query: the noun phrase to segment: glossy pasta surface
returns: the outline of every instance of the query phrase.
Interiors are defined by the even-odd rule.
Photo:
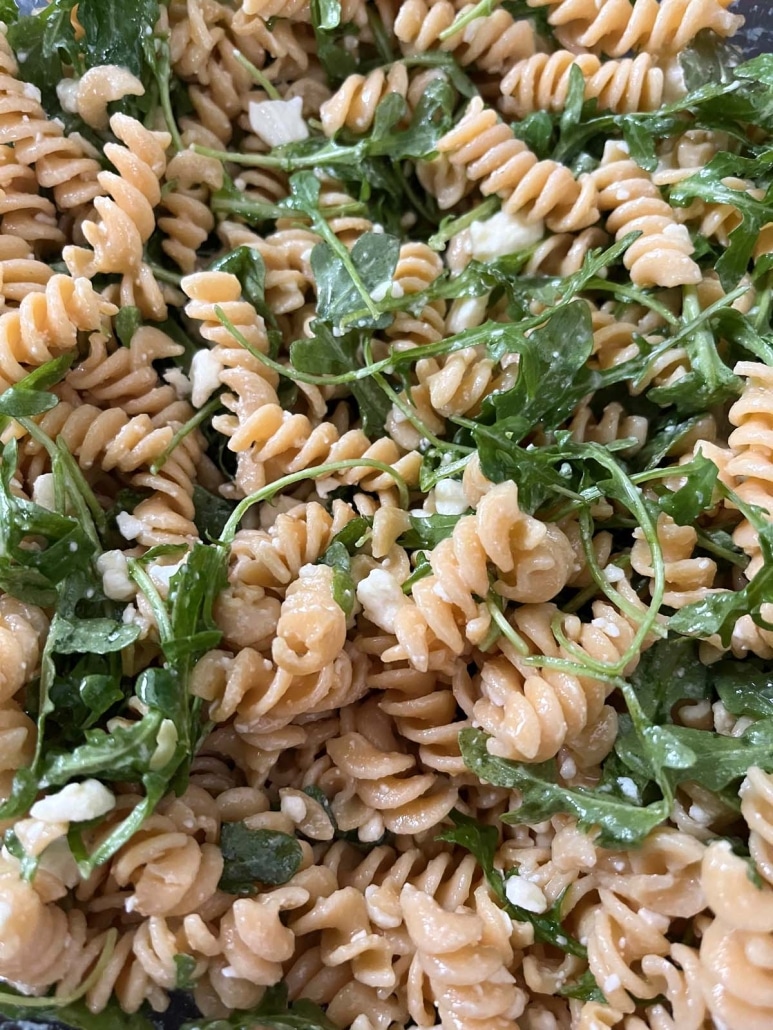
[[[764,1030],[773,1019],[773,54],[743,62],[731,39],[743,22],[730,0],[325,0],[58,0],[33,15],[5,2],[0,40],[0,1015],[88,1028],[151,1030],[157,1019],[186,1030],[292,1026],[302,1030]]]

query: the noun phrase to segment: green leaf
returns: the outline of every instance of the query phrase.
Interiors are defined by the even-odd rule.
[[[235,502],[212,493],[195,483],[193,495],[193,500],[195,508],[194,522],[202,539],[214,540],[218,539],[228,519],[236,506]]]
[[[111,1000],[103,1010],[98,1013],[92,1013],[83,999],[64,1005],[57,1005],[53,999],[50,1005],[33,1007],[26,1005],[24,997],[20,995],[19,1006],[0,1002],[0,1015],[17,1022],[19,1030],[35,1030],[35,1028],[66,1027],[72,1030],[116,1030],[156,1030],[153,1023],[142,1013],[125,1013],[116,1000]],[[11,992],[9,986],[3,985],[3,995]]]
[[[51,625],[50,634],[53,639],[52,647],[55,651],[62,654],[104,654],[121,651],[137,640],[140,634],[140,627],[130,624],[124,624],[108,618],[97,618],[81,619],[72,617],[66,618],[56,614]]]
[[[465,764],[481,779],[492,784],[521,791],[522,803],[518,809],[503,816],[503,821],[516,824],[528,824],[542,821],[557,813],[567,813],[575,816],[581,830],[598,830],[597,842],[601,847],[629,848],[640,844],[651,831],[669,817],[670,806],[665,799],[642,808],[597,791],[580,788],[570,789],[558,785],[555,761],[534,765],[516,763],[490,755],[486,747],[487,735],[474,728],[460,731],[460,745]]]
[[[595,1002],[607,1005],[607,1001],[590,970],[586,970],[579,978],[558,988],[557,994],[562,997],[574,998],[583,1002]]]
[[[773,673],[760,662],[747,658],[741,663],[734,661],[724,661],[712,667],[714,686],[726,709],[733,715],[757,718],[773,718]]]
[[[259,251],[252,247],[242,245],[214,261],[209,266],[211,270],[225,272],[235,275],[239,280],[244,298],[249,301],[270,327],[276,329],[276,317],[265,299],[265,264]]]
[[[124,782],[140,779],[151,766],[152,759],[159,745],[158,737],[163,717],[160,711],[151,711],[130,726],[114,725],[110,733],[96,729],[86,731],[86,742],[68,753],[61,753],[52,747],[44,757],[40,782],[41,787],[64,785],[74,778],[91,777],[118,782]]]
[[[673,708],[680,702],[704,700],[711,696],[708,668],[698,660],[697,645],[691,640],[677,637],[659,641],[643,653],[639,663],[630,680],[645,716],[655,723],[673,723]]]
[[[621,116],[618,123],[622,131],[624,139],[628,146],[631,158],[645,171],[652,172],[656,170],[658,161],[655,149],[656,137],[642,121],[634,117]]]
[[[311,255],[311,265],[317,288],[317,313],[319,318],[340,325],[345,319],[350,327],[370,326],[382,329],[392,321],[388,313],[375,318],[366,314],[352,321],[346,317],[363,309],[362,288],[371,296],[385,296],[391,287],[400,249],[400,240],[386,233],[365,232],[358,238],[351,250],[350,257],[356,275],[328,243],[322,242],[315,246]]]
[[[768,186],[759,200],[744,189],[734,189],[722,181],[729,177],[754,180],[770,174],[773,152],[757,159],[743,158],[736,154],[723,152],[717,155],[699,171],[676,184],[670,191],[670,203],[684,206],[697,198],[716,204],[730,204],[740,213],[742,221],[729,235],[729,245],[716,263],[716,270],[725,289],[729,289],[736,285],[747,268],[761,227],[773,218],[773,186]]]
[[[399,537],[399,544],[409,550],[420,548],[432,549],[441,541],[451,536],[461,516],[436,514],[418,515],[410,514],[409,519],[411,528]]]
[[[128,305],[120,308],[114,320],[114,327],[115,333],[124,347],[129,347],[135,333],[143,324],[142,316],[139,307]]]
[[[551,155],[554,129],[554,120],[547,111],[538,111],[530,114],[520,122],[516,122],[511,125],[514,135],[521,140],[543,161]]]
[[[176,977],[175,986],[178,990],[192,990],[195,986],[196,981],[193,977],[197,964],[196,960],[190,955],[182,953],[178,953],[173,956]]]
[[[224,823],[221,832],[220,846],[224,860],[224,868],[218,887],[229,894],[248,895],[257,893],[258,884],[278,885],[288,882],[299,869],[302,859],[302,853],[299,843],[293,836],[277,831],[261,829],[257,830],[250,829],[244,822]]]
[[[335,335],[325,323],[317,319],[311,325],[312,337],[295,341],[290,348],[290,359],[292,366],[300,371],[316,374],[340,374],[364,366],[361,355],[362,335],[354,329],[341,336]],[[391,406],[388,398],[372,378],[364,378],[347,384],[357,402],[362,422],[363,431],[371,440],[383,436],[385,421]]]
[[[81,42],[88,67],[109,64],[116,64],[126,68],[144,81],[145,67],[143,44],[146,37],[152,34],[159,16],[159,0],[134,0],[128,5],[122,0],[78,0],[78,19],[84,30],[85,34]],[[121,28],[120,32],[115,31],[117,26]]]
[[[544,324],[525,337],[518,349],[521,355],[518,377],[515,386],[508,390],[495,393],[486,399],[482,407],[484,419],[508,420],[510,439],[516,443],[541,422],[545,428],[555,428],[567,419],[583,396],[593,390],[593,379],[585,370],[585,363],[592,352],[593,342],[590,313],[587,303],[578,300],[561,307],[548,317]]]
[[[685,482],[676,492],[666,494],[660,498],[659,505],[664,512],[672,517],[677,524],[682,526],[691,525],[697,521],[699,515],[711,507],[719,470],[716,465],[699,451],[691,463],[694,467],[685,478]]]
[[[318,563],[325,564],[333,569],[333,596],[335,601],[343,611],[348,618],[352,614],[355,597],[355,586],[351,571],[351,558],[347,548],[342,541],[334,540],[319,559]]]

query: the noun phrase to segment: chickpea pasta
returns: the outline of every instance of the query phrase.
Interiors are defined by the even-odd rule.
[[[485,0],[169,0],[55,0],[41,13],[6,4],[0,34],[0,1014],[19,1023],[192,1030],[291,1025],[303,1030],[755,1030],[771,1023],[773,952],[773,506],[770,54],[744,64],[730,39],[743,22],[731,0]]]

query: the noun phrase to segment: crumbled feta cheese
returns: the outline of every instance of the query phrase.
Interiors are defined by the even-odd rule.
[[[187,376],[179,368],[172,368],[163,373],[164,380],[172,386],[180,399],[186,399],[191,395],[192,385]]]
[[[392,284],[392,289],[391,294],[394,299],[401,299],[404,295],[404,289],[400,283],[396,282]]]
[[[303,99],[299,95],[288,101],[283,100],[251,101],[249,105],[249,121],[252,129],[268,146],[274,147],[307,139],[309,135],[308,127],[302,116]]]
[[[78,79],[73,79],[65,78],[58,83],[56,87],[57,96],[62,110],[70,114],[77,114],[77,102],[80,84]]]
[[[78,822],[90,820],[106,814],[115,807],[115,796],[99,781],[92,778],[81,782],[68,784],[58,792],[47,796],[36,802],[30,810],[30,815],[45,822]]]
[[[616,974],[612,974],[605,979],[603,983],[602,988],[605,994],[609,994],[621,987],[621,982],[620,977]]]
[[[577,768],[576,763],[572,757],[566,754],[561,760],[559,769],[561,777],[567,781],[577,775]]]
[[[143,529],[143,524],[140,520],[135,518],[127,512],[119,512],[116,518],[116,523],[120,533],[127,540],[133,540],[139,536]]]
[[[164,719],[160,725],[156,740],[157,746],[149,762],[149,770],[156,771],[163,768],[172,757],[178,740],[178,734],[174,722],[169,719]]]
[[[32,501],[40,506],[52,511],[56,510],[54,479],[53,473],[40,473],[33,482],[32,495]]]
[[[202,349],[196,352],[193,357],[190,368],[191,400],[194,407],[199,408],[204,405],[209,398],[220,385],[220,377],[224,367],[211,351]]]
[[[603,572],[605,577],[608,582],[613,583],[619,582],[625,579],[625,575],[623,571],[618,565],[610,564],[604,568]]]
[[[632,800],[638,800],[638,790],[634,781],[629,777],[623,776],[616,779],[621,792],[624,796]]]
[[[463,487],[461,482],[450,479],[441,479],[434,488],[434,503],[437,513],[443,515],[460,515],[469,509],[469,504],[465,496]]]
[[[505,891],[507,899],[510,903],[527,911],[538,914],[544,913],[548,907],[548,902],[539,886],[520,876],[510,876],[505,883]]]
[[[102,577],[103,590],[106,597],[118,601],[129,601],[135,596],[137,591],[136,586],[129,577],[126,557],[121,550],[110,550],[104,552],[97,559],[96,563],[98,571]]]
[[[390,288],[393,284],[389,281],[384,281],[370,291],[371,298],[375,303],[379,303],[385,299],[390,290]]]
[[[371,571],[357,586],[356,591],[358,600],[363,607],[366,618],[388,632],[394,632],[396,616],[407,600],[401,589],[401,585],[393,575],[383,569],[378,568]]]
[[[486,262],[523,250],[542,239],[544,235],[544,222],[540,220],[529,222],[521,215],[500,211],[484,222],[476,221],[469,226],[472,257],[476,260]]]
[[[286,795],[281,798],[280,811],[294,822],[298,823],[305,819],[307,812],[303,799],[295,795]]]
[[[600,617],[591,620],[591,625],[599,629],[609,637],[615,639],[620,637],[620,628],[607,618]]]

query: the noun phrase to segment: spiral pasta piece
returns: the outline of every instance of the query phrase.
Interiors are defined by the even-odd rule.
[[[97,294],[88,279],[55,274],[47,282],[42,292],[33,292],[24,297],[18,309],[6,312],[0,318],[0,390],[4,390],[20,380],[31,370],[76,347],[78,332],[99,330],[105,317],[115,313],[116,308]]]
[[[593,0],[527,0],[530,7],[550,7],[549,23],[564,30],[560,35],[565,45],[569,41],[587,48],[596,48],[613,57],[620,57],[632,49],[641,49],[653,54],[672,54],[684,49],[699,32],[707,29],[722,37],[732,35],[742,23],[742,19],[726,10],[733,0],[614,0],[605,0],[600,5]]]
[[[518,20],[502,8],[474,19],[463,28],[441,40],[441,33],[449,29],[457,17],[463,16],[473,9],[473,3],[458,7],[448,0],[403,0],[395,18],[394,31],[405,55],[420,54],[435,48],[452,53],[462,66],[476,65],[488,73],[500,73],[513,62],[534,55],[537,40],[532,26],[528,20]]]
[[[734,487],[742,499],[765,510],[773,518],[773,502],[771,495],[773,480],[773,466],[770,461],[773,450],[773,437],[770,424],[771,400],[773,396],[773,377],[768,366],[755,362],[741,362],[736,366],[735,373],[747,378],[743,393],[729,411],[729,420],[735,427],[728,440],[733,455],[724,467],[724,475],[733,477]],[[745,518],[734,532],[734,541],[749,555],[750,561],[746,571],[748,578],[754,576],[762,566],[763,560],[756,531]]]
[[[702,273],[691,257],[693,246],[686,228],[676,222],[671,208],[662,198],[647,173],[632,160],[625,145],[616,141],[608,141],[599,167],[591,174],[598,191],[598,206],[603,211],[610,211],[607,221],[608,229],[619,239],[630,232],[639,231],[642,235],[628,247],[623,259],[636,285],[676,286],[701,282]]]
[[[707,557],[692,557],[698,539],[696,530],[691,526],[679,526],[668,516],[662,514],[658,517],[657,534],[664,561],[666,586],[663,603],[677,609],[704,599],[711,592],[717,569],[716,562]],[[635,541],[631,553],[631,566],[638,573],[651,579],[654,575],[651,551],[641,529],[637,528],[634,532]]]
[[[97,181],[108,196],[95,198],[94,205],[100,221],[84,221],[81,230],[92,249],[70,246],[63,251],[65,262],[73,274],[91,277],[98,273],[116,273],[122,276],[120,291],[121,303],[139,306],[143,314],[160,320],[166,316],[166,307],[160,288],[150,268],[143,260],[143,246],[155,228],[154,209],[162,197],[159,182],[166,169],[165,151],[172,140],[168,133],[147,131],[137,120],[117,113],[110,120],[111,129],[123,145],[110,143],[105,145],[105,154],[118,172],[100,171]]]
[[[591,54],[575,54],[566,50],[559,50],[551,54],[537,54],[513,65],[500,83],[502,99],[499,106],[505,116],[514,116],[520,119],[537,110],[561,111],[566,103],[572,69],[578,67],[584,79],[584,96],[586,100],[597,99],[599,109],[623,113],[654,110],[662,105],[664,89],[664,74],[649,54],[641,54],[634,58],[603,62]]]
[[[196,265],[196,252],[214,229],[215,220],[209,205],[211,193],[221,188],[223,181],[223,167],[217,160],[201,155],[183,151],[172,158],[166,168],[166,183],[174,183],[174,188],[164,195],[163,206],[169,215],[159,215],[158,226],[167,236],[162,245],[164,251],[186,275],[192,273]]]
[[[512,956],[509,921],[502,918],[502,912],[491,900],[485,887],[479,887],[474,894],[474,908],[462,907],[453,912],[445,911],[432,899],[407,883],[401,893],[401,908],[410,937],[416,948],[408,983],[408,1003],[411,1016],[421,1025],[427,1025],[427,1013],[421,979],[426,976],[431,997],[443,1026],[463,1025],[474,1030],[514,1030],[515,1020],[524,1010],[526,999],[507,968]]]
[[[479,183],[483,195],[496,194],[503,198],[503,209],[511,214],[522,212],[529,222],[544,219],[550,229],[559,232],[579,230],[593,224],[598,218],[596,187],[592,179],[585,175],[576,180],[565,166],[549,161],[540,161],[512,132],[480,98],[473,98],[459,123],[438,141],[437,148],[441,154],[447,154],[451,163],[464,167],[468,178]]]
[[[202,449],[202,441],[195,432],[189,434],[166,456],[167,450],[180,423],[175,417],[170,422],[164,410],[153,419],[145,413],[130,417],[121,407],[102,410],[88,404],[74,405],[62,401],[58,406],[37,420],[41,428],[50,435],[59,437],[84,470],[96,467],[104,471],[115,470],[120,473],[134,473],[132,481],[136,486],[154,491],[153,495],[136,506],[132,516],[122,516],[122,531],[148,546],[164,543],[182,543],[197,539],[198,533],[194,523],[193,486]],[[34,441],[25,441],[21,454],[22,464],[40,454],[42,448]],[[152,472],[149,467],[162,456],[166,458],[158,472]],[[171,414],[176,417],[179,409],[176,404]]]
[[[17,306],[29,294],[35,292],[44,292],[46,284],[54,273],[52,268],[45,262],[35,259],[28,243],[19,237],[9,234],[1,234],[0,239],[0,302],[3,312]]]
[[[34,86],[17,80],[18,68],[4,34],[0,46],[0,145],[12,145],[14,158],[19,164],[32,168],[41,188],[52,190],[58,209],[70,212],[84,211],[104,190],[98,179],[100,166],[97,160],[87,155],[75,136],[66,136],[61,122],[47,117],[40,103],[40,94]]]

